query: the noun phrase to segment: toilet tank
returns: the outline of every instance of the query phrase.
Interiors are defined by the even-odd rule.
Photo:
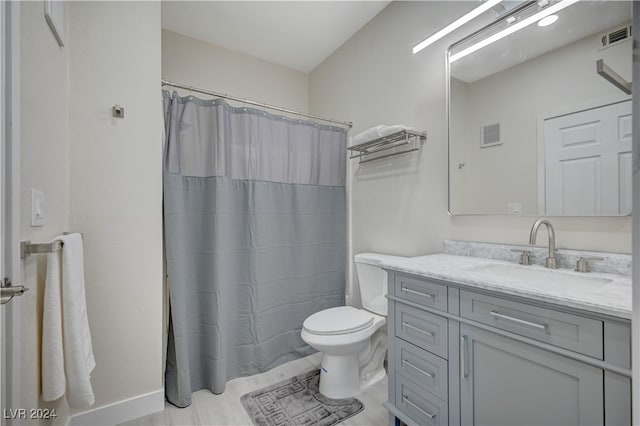
[[[387,316],[387,300],[385,296],[387,293],[387,273],[381,269],[381,265],[385,259],[395,257],[386,255],[371,253],[362,253],[355,255],[354,259],[357,273],[359,286],[363,308],[378,315]]]

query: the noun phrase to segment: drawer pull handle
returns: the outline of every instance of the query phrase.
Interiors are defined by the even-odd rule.
[[[402,288],[401,286],[401,291],[406,293],[413,294],[428,298],[432,300],[436,299],[435,298],[435,294],[427,293],[407,288],[403,286]]]
[[[535,328],[542,330],[546,330],[548,326],[547,324],[541,324],[533,322],[528,321],[499,313],[494,311],[490,311],[490,315],[491,315],[497,318],[506,320],[529,326]]]
[[[416,404],[414,403],[405,396],[403,396],[403,401],[410,405],[419,411],[427,417],[433,420],[436,416],[436,414],[430,413],[424,410]]]
[[[466,358],[467,348],[467,336],[463,335],[460,339],[461,339],[460,346],[460,369],[462,377],[464,378],[468,377]]]
[[[407,361],[403,359],[401,364],[405,364],[423,374],[427,376],[432,379],[436,378],[435,377],[435,374],[430,372],[428,372]]]
[[[432,337],[436,336],[434,332],[424,330],[418,327],[412,325],[406,322],[402,322],[401,325],[413,330],[417,331],[428,336]]]

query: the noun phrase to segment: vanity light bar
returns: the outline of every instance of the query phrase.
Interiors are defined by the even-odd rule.
[[[503,0],[488,0],[481,5],[471,11],[432,35],[413,47],[413,54],[416,54],[425,48],[473,19],[501,2]]]
[[[455,54],[450,57],[449,62],[451,63],[495,42],[548,16],[554,14],[567,7],[579,1],[580,0],[564,0],[547,7],[539,12],[521,21],[516,23],[501,31],[488,37],[485,39]]]

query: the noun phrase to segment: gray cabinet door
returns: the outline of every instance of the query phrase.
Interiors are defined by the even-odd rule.
[[[603,394],[603,371],[599,369],[565,357],[470,326],[462,324],[460,328],[460,375],[461,419],[462,425],[510,425],[600,425],[604,423]]]

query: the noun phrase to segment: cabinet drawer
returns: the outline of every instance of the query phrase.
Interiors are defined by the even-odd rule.
[[[395,275],[394,282],[394,294],[395,296],[424,306],[447,312],[447,287],[443,285],[433,283],[428,281],[416,279],[399,275]]]
[[[603,322],[597,320],[494,297],[465,291],[460,291],[460,316],[534,339],[600,359],[603,359]]]
[[[446,359],[448,352],[448,324],[447,319],[400,303],[396,303],[395,316],[395,334],[406,341]]]
[[[426,392],[402,376],[397,376],[396,381],[396,407],[421,425],[448,425],[448,408],[447,403],[432,395]]]
[[[396,373],[400,375],[441,399],[446,401],[448,396],[447,361],[413,345],[400,339],[396,339],[395,344],[395,351]]]

